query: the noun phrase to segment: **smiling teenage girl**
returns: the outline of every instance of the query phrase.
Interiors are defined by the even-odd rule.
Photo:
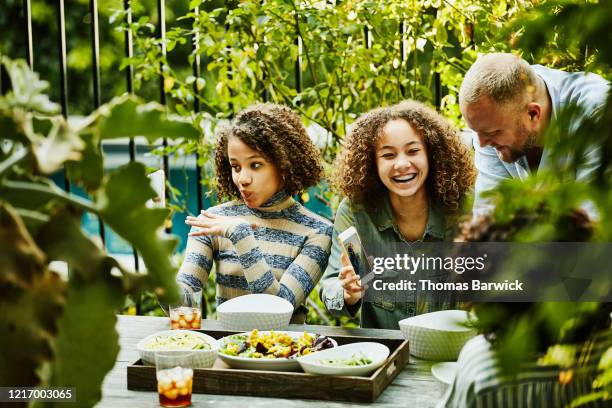
[[[435,111],[418,102],[408,101],[394,106],[374,110],[362,116],[354,125],[338,161],[336,180],[337,187],[347,196],[341,203],[336,214],[330,261],[323,278],[321,297],[328,310],[335,315],[355,315],[361,308],[361,326],[398,329],[398,321],[406,317],[432,310],[440,305],[424,304],[408,299],[402,302],[388,302],[384,301],[362,304],[362,292],[358,275],[341,251],[337,236],[352,225],[356,228],[365,247],[393,247],[397,242],[444,241],[452,220],[460,212],[460,203],[472,185],[475,177],[471,155],[454,128]],[[363,266],[367,260],[362,256],[354,262]]]
[[[257,104],[240,113],[229,126],[220,130],[215,156],[219,197],[228,197],[236,199],[202,212],[198,217],[187,217],[186,223],[193,227],[190,233],[184,261],[176,278],[184,290],[200,290],[205,283],[214,261],[216,275],[217,305],[230,298],[253,293],[265,293],[277,295],[291,302],[296,309],[292,322],[303,322],[305,318],[305,300],[320,278],[327,264],[331,240],[331,223],[313,213],[294,200],[291,196],[317,183],[322,173],[320,154],[309,138],[297,114],[287,107],[271,104]]]

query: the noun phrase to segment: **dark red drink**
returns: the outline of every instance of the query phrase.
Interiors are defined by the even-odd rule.
[[[176,367],[174,368],[161,370],[157,372],[157,378],[159,398],[160,405],[167,407],[183,407],[191,405],[192,388],[193,380],[193,370],[189,368]]]
[[[191,398],[192,394],[184,395],[178,395],[175,399],[171,399],[167,397],[167,396],[163,394],[159,394],[160,405],[164,407],[185,407],[191,405]]]

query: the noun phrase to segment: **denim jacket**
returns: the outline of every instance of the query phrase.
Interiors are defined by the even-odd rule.
[[[347,308],[344,302],[344,293],[337,275],[341,267],[340,259],[341,249],[337,236],[352,225],[357,229],[364,248],[379,246],[395,246],[400,242],[407,242],[402,235],[394,219],[388,195],[384,196],[379,207],[373,211],[369,211],[345,198],[341,203],[336,214],[332,236],[332,247],[328,265],[321,281],[320,297],[329,312],[336,317],[345,316],[355,316],[357,312],[361,310],[361,326],[371,328],[398,329],[398,322],[404,318],[439,309],[448,307],[421,302],[413,296],[409,295],[397,302],[388,301],[381,299],[365,302],[360,301],[355,305]],[[445,221],[442,211],[430,201],[428,219],[425,232],[420,241],[444,241],[446,237]],[[358,260],[359,265],[365,265],[366,259],[362,253]]]

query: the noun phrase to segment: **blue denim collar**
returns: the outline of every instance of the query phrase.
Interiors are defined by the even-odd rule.
[[[445,230],[443,213],[439,207],[430,197],[429,201],[428,216],[425,233],[421,239],[421,241],[426,241],[430,237],[436,240],[441,240],[445,239]],[[379,231],[383,231],[389,228],[393,228],[396,233],[401,236],[399,229],[395,222],[388,194],[385,194],[382,202],[382,206],[377,209],[372,216],[372,218]]]

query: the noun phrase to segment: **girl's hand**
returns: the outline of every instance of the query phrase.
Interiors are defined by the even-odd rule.
[[[201,214],[204,218],[199,218],[191,216],[187,216],[185,222],[187,224],[194,227],[200,228],[200,230],[188,233],[190,237],[209,235],[218,235],[226,237],[229,231],[238,226],[244,224],[249,225],[255,229],[258,225],[254,223],[247,223],[244,219],[237,217],[231,217],[218,215],[202,210]]]
[[[354,269],[345,253],[342,253],[340,260],[342,265],[343,265],[339,273],[339,279],[344,290],[344,300],[347,305],[351,306],[357,303],[362,298],[363,294],[359,276],[356,274]]]

